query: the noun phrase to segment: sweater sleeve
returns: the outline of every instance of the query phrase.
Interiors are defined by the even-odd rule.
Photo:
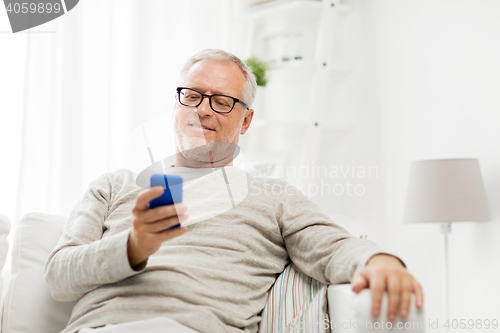
[[[55,248],[50,254],[45,267],[45,277],[54,299],[60,301],[72,301],[77,300],[90,291],[104,284],[109,284],[117,282],[141,272],[141,270],[135,271],[129,264],[127,252],[127,245],[130,229],[122,231],[116,234],[103,238],[104,222],[108,214],[108,209],[111,205],[111,200],[114,175],[110,173],[106,173],[89,184],[89,188],[74,207],[64,227],[63,232]]]
[[[287,183],[286,189],[283,193],[281,200],[281,206],[279,210],[279,222],[286,248],[291,260],[297,269],[307,275],[312,277],[321,282],[328,284],[333,284],[350,282],[354,274],[363,268],[371,257],[377,254],[388,254],[394,256],[400,260],[397,256],[385,251],[372,241],[361,239],[352,235],[344,228],[333,222],[331,218],[321,212],[318,206],[293,186]]]

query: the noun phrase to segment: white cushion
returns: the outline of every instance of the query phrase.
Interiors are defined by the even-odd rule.
[[[51,333],[60,332],[66,326],[75,302],[58,302],[52,299],[47,283],[44,278],[44,270],[46,261],[50,253],[55,246],[62,233],[63,226],[67,218],[53,215],[38,213],[31,213],[24,216],[18,224],[14,237],[11,257],[12,261],[11,274],[5,300],[2,327],[3,333],[25,333],[42,332]]]
[[[266,305],[261,314],[261,322],[259,328],[259,332],[283,332],[292,333],[297,332],[322,333],[329,332],[324,324],[328,323],[327,302],[327,285],[316,280],[297,271],[291,263],[284,270],[278,278],[271,289]],[[308,325],[311,323],[317,323],[314,325]]]

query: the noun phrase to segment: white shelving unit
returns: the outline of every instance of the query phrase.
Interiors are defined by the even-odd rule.
[[[323,134],[327,132],[338,137],[347,136],[355,128],[355,124],[344,121],[329,122],[325,112],[330,112],[329,103],[332,89],[349,75],[350,71],[348,64],[334,63],[334,59],[338,21],[353,9],[341,0],[275,0],[255,5],[250,5],[244,18],[247,28],[245,57],[256,55],[272,64],[269,73],[270,81],[266,89],[265,116],[253,122],[248,136],[241,139],[243,150],[257,159],[269,160],[268,156],[279,156],[280,163],[295,166],[305,165],[309,162],[318,160]],[[288,180],[300,185],[314,180],[301,178]],[[285,152],[286,158],[281,155]]]

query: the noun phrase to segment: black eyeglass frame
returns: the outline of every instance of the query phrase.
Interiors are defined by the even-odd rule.
[[[227,114],[231,112],[236,104],[237,103],[239,103],[244,106],[247,110],[251,108],[247,105],[247,104],[240,100],[234,97],[226,95],[220,94],[218,94],[208,95],[191,88],[185,87],[177,87],[176,89],[178,96],[179,103],[182,105],[190,107],[198,107],[203,101],[205,97],[208,97],[210,106],[213,111],[218,113]],[[219,96],[231,98],[234,102],[230,110],[226,112],[220,111],[215,110],[212,105],[212,97],[214,97],[215,96]],[[197,105],[187,105],[183,103],[182,104],[180,93],[182,89],[187,89],[195,92],[200,94],[202,97],[200,101]]]

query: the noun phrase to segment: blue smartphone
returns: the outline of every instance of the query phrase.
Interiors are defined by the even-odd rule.
[[[150,187],[159,186],[165,188],[164,192],[161,196],[150,201],[149,206],[150,209],[160,206],[166,205],[170,205],[182,202],[182,197],[183,181],[182,177],[176,175],[154,174],[151,177]],[[168,230],[176,228],[180,226],[180,222],[179,224],[172,226],[164,230]]]

